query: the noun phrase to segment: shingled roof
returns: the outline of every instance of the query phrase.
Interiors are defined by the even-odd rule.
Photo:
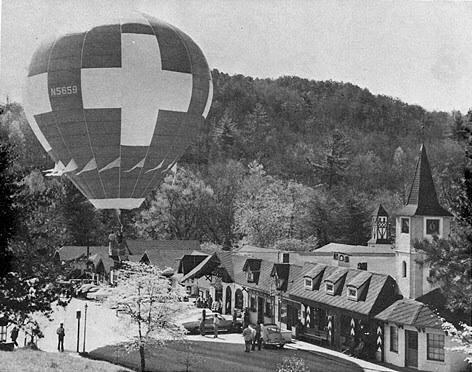
[[[440,329],[442,324],[441,318],[430,309],[427,305],[412,299],[400,299],[378,314],[375,318],[387,322],[424,328],[436,328]]]
[[[398,215],[411,216],[415,215],[426,216],[451,216],[451,214],[443,208],[439,203],[432,176],[429,162],[424,144],[421,144],[420,152],[416,167],[414,177],[410,189],[406,205],[397,213]]]
[[[291,287],[288,292],[290,298],[294,300],[307,303],[312,302],[342,309],[365,315],[371,315],[377,313],[396,300],[397,287],[393,278],[387,275],[368,272],[371,276],[369,281],[365,280],[366,272],[361,270],[349,269],[345,269],[341,272],[338,267],[332,266],[322,265],[314,263],[305,263],[298,276]],[[322,281],[331,276],[345,275],[345,279],[341,290],[338,295],[331,295],[326,292],[324,286],[320,286],[317,290],[308,290],[304,288],[303,277],[310,272],[317,266],[324,266]],[[365,294],[361,300],[357,301],[350,300],[347,295],[348,290],[346,286],[350,283],[354,283],[358,284],[357,276],[360,282],[366,283]]]
[[[134,255],[141,254],[141,256],[145,252],[150,252],[156,250],[166,250],[189,251],[198,250],[200,246],[199,242],[196,240],[126,240],[128,248],[130,254]],[[184,253],[180,254],[183,256]]]

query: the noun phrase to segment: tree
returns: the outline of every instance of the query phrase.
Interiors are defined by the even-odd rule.
[[[0,278],[5,276],[11,269],[10,265],[12,257],[12,253],[9,247],[9,244],[13,236],[16,223],[16,209],[14,205],[14,198],[17,191],[16,178],[13,168],[13,163],[15,159],[12,146],[9,142],[8,138],[8,134],[3,126],[3,119],[0,128],[0,222],[0,263]]]
[[[339,130],[335,130],[325,145],[322,162],[320,163],[316,163],[311,159],[307,158],[308,163],[312,166],[314,170],[319,176],[323,183],[328,185],[328,190],[340,182],[345,176],[345,173],[349,165],[349,158],[347,157],[350,151],[350,146],[348,138]]]
[[[143,208],[136,220],[136,228],[138,236],[147,239],[183,239],[208,240],[208,230],[205,218],[213,214],[213,190],[195,173],[180,167],[175,175],[168,175],[158,189],[149,197],[147,207]]]
[[[263,247],[271,246],[278,240],[285,238],[304,238],[308,236],[306,222],[308,214],[307,207],[313,189],[294,182],[285,182],[275,177],[267,175],[261,164],[254,162],[249,165],[249,175],[244,179],[237,199],[235,215],[235,222],[237,231],[246,238],[248,243]]]
[[[146,355],[146,348],[152,345],[161,345],[170,340],[181,340],[186,332],[182,326],[176,323],[175,314],[182,312],[186,305],[180,300],[185,295],[182,287],[175,281],[163,275],[162,271],[154,266],[127,262],[117,273],[117,283],[107,301],[107,305],[114,309],[118,309],[117,313],[122,319],[123,328],[131,339],[125,344],[131,349],[139,349],[141,365],[141,371],[145,371]]]
[[[226,160],[228,161],[216,163],[210,166],[208,172],[208,183],[213,191],[213,213],[207,214],[203,216],[205,222],[209,240],[218,244],[222,244],[225,250],[229,250],[236,240],[236,233],[234,223],[234,217],[235,213],[237,196],[240,191],[243,179],[245,175],[245,170],[242,164],[233,160]]]
[[[462,130],[463,135],[462,139],[465,151],[465,158],[463,176],[455,187],[455,202],[451,205],[456,226],[450,239],[440,239],[436,237],[431,241],[426,240],[415,243],[415,248],[426,252],[426,261],[431,267],[429,278],[431,282],[439,284],[448,301],[447,306],[451,311],[464,312],[470,316],[472,309],[471,299],[472,295],[472,129],[472,112],[469,112],[467,121]]]
[[[458,330],[452,323],[444,322],[442,327],[448,334],[452,336],[452,341],[456,342],[459,346],[452,347],[451,350],[452,351],[460,352],[466,355],[466,360],[471,366],[472,362],[472,326],[462,323]]]

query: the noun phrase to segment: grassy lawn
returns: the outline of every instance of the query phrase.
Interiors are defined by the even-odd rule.
[[[285,349],[274,349],[264,350],[247,353],[243,351],[243,345],[238,344],[191,341],[187,344],[179,343],[171,343],[164,347],[155,347],[148,351],[146,359],[146,371],[186,371],[188,366],[188,371],[225,372],[249,371],[253,372],[276,371],[277,365],[282,362],[283,358],[296,355],[304,359],[310,371],[335,372],[350,372],[363,371],[360,367],[354,363],[325,354]],[[90,354],[90,358],[105,360],[137,370],[140,364],[139,353],[135,352],[129,353],[120,346],[108,346],[94,350]]]
[[[20,349],[11,352],[0,351],[0,372],[12,372],[21,371],[27,372],[32,371],[36,372],[57,371],[80,372],[84,371],[111,372],[127,371],[123,367],[115,366],[106,362],[90,360],[76,356],[72,356],[65,353],[52,353],[40,351],[35,351],[27,349]]]

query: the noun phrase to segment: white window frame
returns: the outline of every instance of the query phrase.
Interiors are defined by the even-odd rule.
[[[424,217],[423,222],[423,230],[424,236],[428,238],[432,238],[433,236],[433,234],[427,234],[427,221],[430,220],[438,220],[439,222],[439,232],[437,236],[440,238],[442,238],[443,234],[443,219],[439,217]]]
[[[354,287],[348,285],[347,290],[348,299],[356,301],[358,301],[358,289]],[[349,293],[352,291],[354,291],[354,294]]]
[[[399,225],[400,230],[400,234],[402,234],[409,235],[411,232],[411,218],[407,217],[400,217],[400,227]],[[408,233],[404,232],[402,232],[402,223],[403,219],[408,220]]]
[[[334,283],[330,282],[325,282],[325,289],[327,294],[334,295],[334,287],[335,287]],[[331,286],[331,289],[328,288],[328,286]]]
[[[307,289],[312,290],[313,288],[313,279],[308,277],[304,277],[304,288]],[[309,284],[308,285],[308,280],[311,283]]]

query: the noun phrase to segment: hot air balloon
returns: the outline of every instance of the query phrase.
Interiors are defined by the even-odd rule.
[[[56,164],[50,175],[66,175],[97,209],[132,209],[140,206],[148,192],[161,181],[196,137],[198,130],[209,112],[213,91],[210,71],[203,53],[191,38],[174,26],[144,14],[140,13],[129,17],[121,17],[116,23],[102,24],[81,33],[67,34],[44,43],[33,54],[25,86],[25,112],[31,127],[39,141]]]

